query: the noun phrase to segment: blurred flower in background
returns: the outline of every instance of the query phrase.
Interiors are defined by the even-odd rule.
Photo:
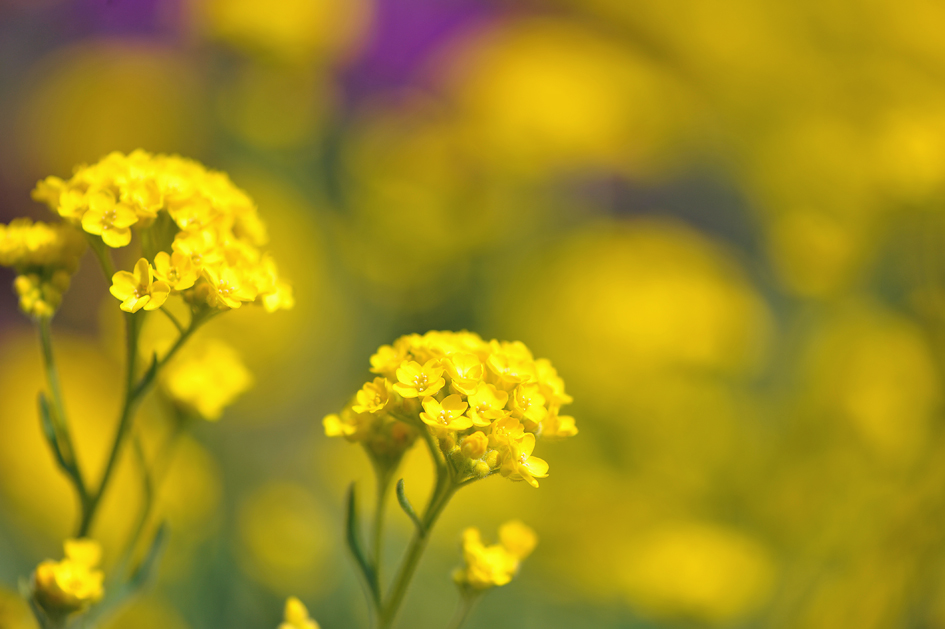
[[[180,444],[148,527],[166,518],[175,534],[152,592],[113,618],[114,626],[194,628],[278,626],[287,595],[296,594],[324,628],[364,623],[358,586],[341,545],[342,494],[348,478],[368,483],[364,455],[322,436],[321,420],[370,377],[363,366],[376,347],[402,334],[455,328],[520,341],[552,361],[567,383],[581,431],[566,447],[542,443],[555,471],[536,493],[522,483],[477,483],[444,516],[402,617],[402,626],[443,626],[451,613],[456,549],[466,526],[492,532],[511,517],[528,522],[542,541],[512,582],[483,601],[468,627],[945,627],[945,454],[942,365],[945,333],[945,42],[945,10],[934,1],[760,4],[742,0],[627,3],[622,0],[329,0],[264,3],[248,0],[45,0],[0,6],[0,221],[49,215],[29,198],[38,178],[133,149],[188,155],[231,174],[257,203],[280,250],[280,272],[293,279],[296,308],[261,326],[261,310],[215,322],[198,333],[197,345],[233,344],[222,371],[198,370],[220,397],[203,399],[178,389],[178,401],[208,418],[228,403],[227,417],[211,430],[200,421]],[[3,290],[0,304],[0,627],[35,626],[13,595],[18,579],[45,557],[59,557],[75,507],[43,439],[34,404],[42,381],[35,340],[20,321],[14,292]],[[101,460],[119,398],[107,395],[121,355],[109,321],[120,315],[87,254],[55,319],[65,393],[82,462]],[[100,518],[105,570],[129,534],[123,514],[143,500],[130,455],[122,459]],[[168,438],[154,398],[137,428],[149,454]],[[431,483],[429,461],[415,448],[403,464],[411,495]],[[152,316],[142,334],[146,343],[168,336],[171,322]],[[412,524],[392,509],[393,544],[406,542]],[[249,374],[256,386],[238,395]]]

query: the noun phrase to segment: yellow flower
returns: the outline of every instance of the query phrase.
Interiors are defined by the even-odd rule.
[[[170,254],[162,251],[155,255],[154,264],[154,275],[160,280],[167,283],[173,291],[181,291],[192,287],[197,280],[198,274],[194,267],[190,257],[177,252]]]
[[[153,280],[153,270],[146,259],[142,258],[135,265],[134,273],[123,271],[116,272],[112,278],[111,294],[122,301],[121,310],[128,312],[136,312],[141,309],[152,310],[159,308],[166,300],[171,289],[166,282]]]
[[[245,302],[252,302],[256,299],[257,293],[251,285],[244,281],[239,272],[231,267],[225,266],[219,271],[215,271],[208,268],[203,268],[203,276],[207,283],[209,290],[208,304],[217,308],[228,308],[235,309],[240,307]]]
[[[221,341],[211,341],[200,347],[174,359],[162,372],[162,384],[169,398],[181,407],[194,412],[204,419],[214,421],[220,418],[225,407],[229,405],[252,385],[253,378],[235,350]]]
[[[442,361],[450,380],[450,387],[453,392],[469,395],[475,391],[483,379],[483,365],[476,355],[467,353],[451,354]]]
[[[130,243],[133,225],[142,232],[144,241],[162,245],[173,234],[172,251],[177,256],[159,253],[153,261],[159,280],[168,284],[176,291],[190,291],[184,297],[192,302],[205,300],[214,308],[237,308],[242,303],[257,302],[270,312],[294,306],[291,287],[279,277],[274,262],[257,248],[266,242],[266,230],[251,199],[222,173],[211,171],[194,161],[175,156],[155,155],[139,150],[127,155],[112,153],[93,165],[79,167],[67,182],[52,176],[38,183],[32,196],[73,223],[80,223],[86,232],[100,236],[109,247],[121,247]],[[181,260],[189,257],[189,264]]]
[[[396,371],[397,381],[393,386],[394,391],[405,398],[411,398],[435,395],[446,384],[443,375],[443,368],[439,367],[437,359],[431,359],[422,365],[415,361],[404,361]]]
[[[352,441],[359,441],[358,437],[360,433],[364,432],[362,429],[367,427],[367,422],[360,422],[358,414],[354,413],[350,407],[343,410],[341,414],[330,414],[324,417],[322,421],[323,426],[326,436],[333,437],[340,436]]]
[[[574,418],[570,416],[559,416],[556,412],[552,412],[541,422],[541,436],[544,438],[562,438],[574,436],[579,432],[576,427]]]
[[[480,531],[473,526],[464,530],[462,542],[464,567],[456,570],[452,576],[458,585],[476,590],[483,590],[509,583],[518,570],[522,560],[529,555],[537,542],[537,537],[531,529],[518,520],[504,524],[500,529],[500,544],[487,546],[483,543]]]
[[[512,520],[501,525],[499,529],[499,538],[502,545],[513,555],[519,560],[523,560],[529,556],[537,544],[537,536],[532,529],[519,520]]]
[[[319,629],[318,623],[311,619],[308,611],[304,604],[296,597],[292,596],[287,599],[284,614],[284,622],[280,624],[278,629]]]
[[[537,439],[533,433],[525,433],[520,440],[512,441],[508,450],[500,465],[500,474],[513,480],[524,480],[534,488],[538,488],[539,484],[535,479],[547,477],[549,466],[544,460],[531,456]]]
[[[87,211],[83,215],[81,221],[83,230],[91,234],[100,236],[105,244],[114,248],[123,247],[129,244],[131,239],[131,232],[130,227],[138,222],[138,217],[133,209],[122,203],[117,203],[113,194],[108,191],[98,191],[89,195]]]
[[[545,397],[541,395],[539,384],[529,383],[517,386],[510,398],[510,408],[512,416],[523,421],[527,428],[533,428],[545,418],[548,412],[545,406]]]
[[[468,413],[474,424],[479,427],[487,427],[494,421],[509,416],[509,411],[504,410],[509,398],[508,393],[499,390],[491,384],[481,383],[472,395],[468,396],[469,408]]]
[[[391,396],[391,386],[388,379],[379,377],[372,382],[366,383],[356,395],[357,403],[351,407],[355,413],[380,413],[390,406],[392,401]]]
[[[294,294],[291,285],[284,281],[278,280],[272,290],[266,293],[261,296],[262,303],[267,312],[271,313],[280,310],[287,310],[293,308],[295,304]]]
[[[0,266],[13,267],[21,271],[37,270],[41,267],[49,269],[64,269],[72,272],[77,268],[78,262],[86,246],[84,238],[70,225],[63,223],[48,224],[41,222],[34,222],[27,218],[19,218],[12,221],[7,225],[0,224]]]
[[[535,375],[535,369],[533,357],[525,345],[520,342],[500,342],[493,340],[490,344],[491,352],[487,361],[488,366],[500,379],[504,383],[511,386],[534,379]]]
[[[83,610],[103,597],[104,593],[103,585],[104,575],[97,567],[101,559],[101,547],[96,541],[89,539],[71,539],[64,542],[65,559],[59,561],[45,560],[37,566],[32,579],[33,594],[38,604],[49,612],[59,615]]]
[[[223,261],[223,251],[219,245],[217,236],[212,231],[204,230],[205,231],[186,232],[182,231],[176,236],[171,249],[191,258],[193,264],[197,267],[210,266],[218,264]]]
[[[549,361],[535,358],[521,342],[486,341],[472,332],[433,331],[402,336],[389,345],[382,345],[371,358],[371,371],[381,375],[365,385],[341,413],[324,418],[326,434],[360,442],[373,457],[380,452],[400,453],[417,435],[416,427],[420,423],[430,427],[437,438],[437,445],[459,480],[482,479],[497,472],[512,480],[524,480],[536,488],[538,479],[547,476],[548,464],[532,455],[538,437],[563,438],[577,433],[573,417],[559,414],[561,406],[571,401],[564,391],[564,385]],[[474,427],[486,430],[471,431]]]
[[[472,420],[468,417],[463,415],[468,407],[467,403],[463,401],[460,395],[453,394],[448,396],[441,402],[432,397],[425,397],[421,403],[425,412],[420,412],[420,417],[423,422],[438,429],[443,429],[457,431],[466,429],[472,426]]]
[[[383,375],[389,378],[394,378],[397,370],[405,360],[408,350],[408,343],[405,341],[406,337],[402,337],[392,345],[383,345],[379,347],[377,352],[370,357],[371,372]]]

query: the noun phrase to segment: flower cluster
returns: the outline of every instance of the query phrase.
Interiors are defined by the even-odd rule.
[[[34,572],[32,586],[35,599],[42,608],[52,615],[64,615],[83,610],[103,597],[104,593],[103,584],[104,575],[97,567],[101,559],[102,549],[98,542],[88,539],[71,539],[64,542],[65,559],[58,561],[46,560],[39,564]]]
[[[77,268],[78,262],[86,247],[85,241],[76,229],[65,223],[49,224],[41,222],[34,222],[27,218],[19,218],[6,225],[0,224],[0,265],[16,269],[18,275],[14,283],[14,287],[20,299],[20,307],[23,312],[34,317],[50,317],[60,305],[63,293],[68,289],[72,275]]]
[[[184,355],[179,356],[169,363],[162,373],[162,388],[168,397],[180,408],[196,414],[204,419],[214,421],[220,418],[225,407],[229,405],[252,385],[253,378],[235,350],[221,341],[209,341]]]
[[[308,610],[302,602],[297,598],[293,596],[287,599],[284,614],[284,622],[280,624],[278,629],[319,629],[319,624],[310,618]]]
[[[500,544],[486,546],[482,541],[480,531],[474,527],[467,528],[463,534],[462,543],[464,567],[455,569],[453,576],[455,582],[461,587],[466,587],[478,591],[507,584],[517,572],[520,564],[532,551],[537,543],[537,537],[533,530],[522,522],[515,520],[503,524],[499,529]]]
[[[577,433],[573,417],[558,414],[561,406],[570,402],[562,381],[548,360],[535,358],[521,342],[485,341],[472,332],[431,332],[421,335],[414,334],[401,337],[392,345],[383,345],[371,358],[371,371],[379,375],[364,385],[340,415],[330,415],[324,419],[326,434],[360,442],[383,440],[392,435],[396,438],[409,429],[428,429],[461,477],[485,477],[496,472],[513,480],[524,480],[537,488],[537,478],[547,477],[548,463],[532,455],[537,437],[555,438],[571,436]]]
[[[266,231],[249,196],[233,184],[225,173],[211,171],[194,161],[175,156],[155,155],[139,150],[128,155],[112,153],[94,165],[79,167],[68,181],[52,176],[38,183],[32,197],[44,203],[67,220],[113,249],[130,244],[133,228],[141,233],[143,258],[136,264],[134,273],[118,272],[113,279],[112,293],[121,301],[123,311],[158,308],[168,294],[180,293],[189,301],[221,309],[239,308],[243,303],[261,303],[269,312],[294,305],[291,287],[280,279],[273,259],[259,250],[267,241]]]

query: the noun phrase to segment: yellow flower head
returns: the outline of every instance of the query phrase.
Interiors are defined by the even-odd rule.
[[[518,384],[510,398],[510,408],[512,416],[523,421],[528,426],[538,425],[548,414],[545,397],[540,393],[540,386],[534,383]]]
[[[103,585],[104,575],[97,567],[101,559],[101,547],[96,541],[87,539],[66,540],[64,544],[65,558],[60,561],[45,560],[38,565],[33,575],[32,584],[33,594],[38,604],[50,613],[61,615],[83,610],[103,597],[104,593]]]
[[[210,341],[172,360],[162,372],[163,388],[170,399],[183,408],[194,412],[204,419],[214,421],[220,418],[225,408],[252,385],[253,378],[235,350],[221,341]]]
[[[469,353],[456,353],[448,356],[444,359],[443,363],[450,378],[450,386],[452,391],[466,395],[470,395],[475,392],[483,380],[483,366],[477,355]]]
[[[400,433],[396,427],[413,439],[417,427],[429,431],[459,479],[483,478],[496,473],[512,480],[523,480],[537,488],[537,479],[547,476],[548,464],[532,455],[538,438],[545,436],[563,438],[577,433],[573,418],[559,414],[560,407],[572,400],[564,393],[564,384],[548,360],[535,360],[529,350],[520,342],[485,341],[471,332],[432,331],[422,335],[414,334],[402,336],[389,345],[382,345],[370,360],[372,372],[379,376],[364,385],[349,405],[339,414],[326,416],[324,423],[326,434],[361,443],[371,452],[383,446],[392,451],[387,439]]]
[[[190,257],[176,252],[170,254],[162,251],[156,254],[154,261],[154,275],[160,280],[168,284],[172,290],[179,291],[191,288],[197,280],[198,275]]]
[[[159,278],[176,293],[183,292],[190,301],[205,301],[211,308],[230,309],[251,302],[259,303],[269,311],[292,307],[294,303],[290,286],[280,278],[272,261],[258,249],[266,243],[266,232],[252,200],[231,182],[227,175],[209,170],[197,162],[176,156],[155,155],[139,150],[128,155],[112,153],[95,164],[78,168],[68,181],[52,177],[38,183],[32,198],[46,204],[66,220],[92,235],[101,237],[103,244],[112,247],[123,247],[131,242],[133,228],[143,233],[149,256]]]
[[[481,383],[473,394],[469,395],[469,415],[476,427],[487,427],[494,421],[509,416],[511,412],[504,410],[509,398],[508,393],[498,390],[493,384]]]
[[[105,244],[114,248],[124,247],[131,242],[131,232],[130,227],[138,223],[138,216],[131,207],[123,203],[117,203],[115,197],[109,190],[100,190],[88,195],[88,207],[82,217],[81,222],[82,229],[88,233],[100,236]]]
[[[366,383],[356,395],[357,403],[352,406],[352,410],[357,413],[379,413],[385,410],[391,404],[391,384],[386,378],[374,378],[374,381]]]
[[[459,586],[477,590],[483,590],[509,583],[518,570],[521,561],[530,554],[537,542],[537,537],[532,529],[518,521],[511,521],[500,527],[500,543],[488,546],[483,543],[480,532],[477,528],[471,527],[464,530],[462,543],[464,566],[456,570],[453,575],[454,579]]]
[[[472,426],[472,420],[464,414],[468,406],[459,394],[448,395],[441,403],[432,397],[425,397],[422,402],[424,412],[420,412],[420,417],[423,422],[438,429],[461,431]]]
[[[397,381],[393,386],[394,390],[404,398],[411,398],[435,395],[446,384],[443,375],[444,369],[439,367],[437,359],[430,359],[423,365],[414,361],[404,361],[396,371]]]
[[[536,479],[547,477],[549,466],[543,459],[531,456],[537,439],[533,433],[525,433],[520,440],[512,441],[508,449],[501,458],[500,471],[502,475],[513,480],[523,480],[533,487],[538,488],[539,484]]]
[[[278,629],[319,629],[318,623],[311,619],[308,611],[304,604],[297,598],[293,596],[287,599],[284,614],[284,622],[280,624]]]
[[[124,311],[133,313],[142,309],[153,310],[161,307],[166,300],[171,290],[168,284],[162,281],[154,281],[153,269],[145,258],[141,258],[135,265],[134,273],[119,271],[113,275],[110,290],[111,294],[122,301],[120,308]]]

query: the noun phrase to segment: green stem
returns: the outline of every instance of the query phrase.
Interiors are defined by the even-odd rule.
[[[382,575],[381,577],[383,549],[383,527],[386,511],[388,493],[393,475],[391,470],[383,470],[377,465],[375,469],[376,473],[377,489],[376,504],[373,523],[372,554],[374,566],[374,576],[376,591],[381,592]]]
[[[396,576],[390,592],[383,604],[378,619],[377,629],[387,629],[392,626],[429,539],[432,529],[440,515],[459,486],[453,482],[449,474],[441,473],[437,475],[437,482],[422,520],[423,527],[415,531],[407,550],[405,557]]]
[[[84,507],[87,500],[87,489],[77,459],[67,419],[57,366],[55,362],[51,332],[51,319],[45,317],[40,319],[38,324],[47,384],[49,388],[53,407],[52,418],[58,442],[64,446],[64,451],[60,448],[61,453],[69,469],[67,470],[75,485],[79,496],[80,504]]]
[[[115,272],[114,265],[111,259],[111,255],[101,239],[90,234],[85,233],[90,246],[99,262],[107,281],[110,283]]]
[[[449,629],[461,629],[470,616],[479,601],[482,597],[480,592],[463,592],[454,616],[449,625]]]
[[[185,329],[178,319],[168,310],[166,306],[162,306],[160,309],[163,314],[168,318],[177,329],[180,334],[184,334]]]
[[[78,530],[78,537],[85,537],[91,528],[98,505],[107,488],[138,407],[155,382],[157,373],[176,353],[198,328],[214,316],[215,312],[203,311],[194,315],[189,327],[183,332],[165,356],[151,366],[139,382],[135,380],[135,367],[138,351],[138,339],[141,321],[137,313],[127,313],[126,318],[127,344],[126,391],[118,426],[107,463],[98,487],[88,500],[88,507],[84,512]]]
[[[139,437],[135,435],[133,442],[134,448],[141,470],[143,485],[143,507],[133,532],[128,541],[115,570],[116,574],[121,574],[127,568],[153,510],[157,495],[170,463],[173,450],[186,427],[186,418],[177,414],[173,431],[162,446],[156,457],[153,465],[149,466],[144,450]]]

